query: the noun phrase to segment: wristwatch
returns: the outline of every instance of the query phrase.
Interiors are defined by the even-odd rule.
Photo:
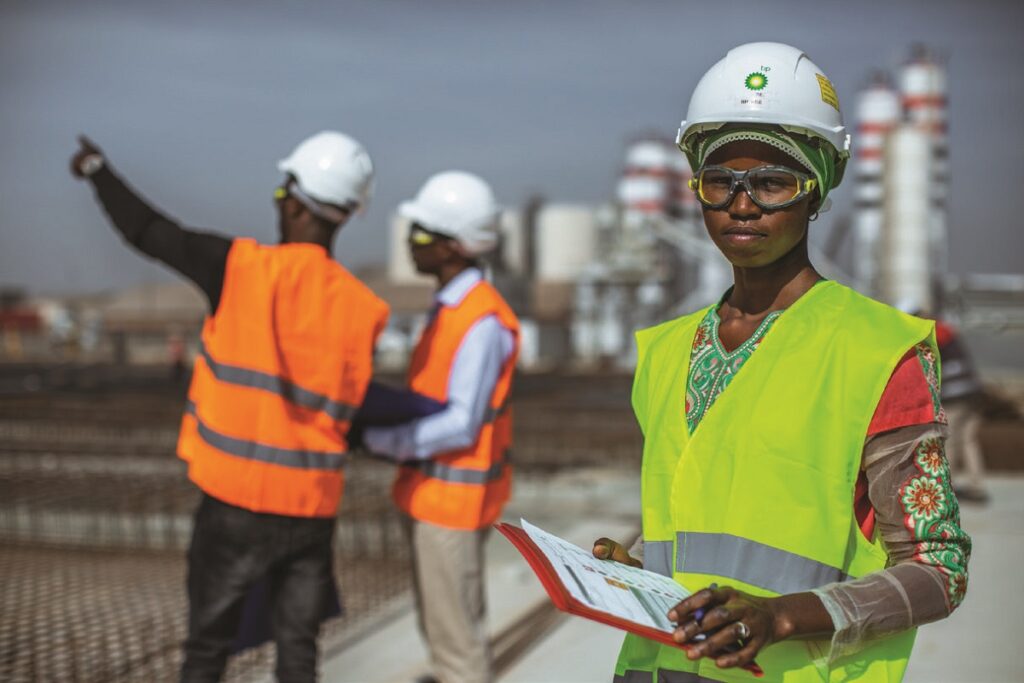
[[[79,167],[82,174],[86,177],[90,177],[104,167],[105,163],[104,157],[100,154],[94,153],[88,155],[81,160]]]

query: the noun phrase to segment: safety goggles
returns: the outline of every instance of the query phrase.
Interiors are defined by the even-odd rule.
[[[408,239],[409,244],[413,246],[429,246],[440,240],[451,239],[447,237],[431,231],[416,223],[411,223]]]
[[[722,166],[711,166],[702,167],[689,182],[690,188],[694,190],[699,201],[708,208],[719,209],[728,206],[741,186],[756,205],[767,210],[783,208],[792,205],[811,193],[817,185],[817,180],[811,175],[782,166],[760,166],[744,171],[739,171]]]
[[[338,225],[346,221],[349,215],[349,211],[330,205],[319,202],[303,192],[293,177],[289,178],[286,182],[274,190],[274,199],[280,201],[289,196],[293,197],[298,201],[313,215],[334,225]]]

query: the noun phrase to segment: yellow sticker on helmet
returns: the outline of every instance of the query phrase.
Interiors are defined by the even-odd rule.
[[[822,74],[816,74],[816,76],[820,89],[822,101],[832,106],[838,111],[839,109],[839,102],[833,86],[827,77]]]

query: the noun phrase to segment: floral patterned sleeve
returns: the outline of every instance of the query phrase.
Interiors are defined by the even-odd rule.
[[[971,540],[959,526],[959,508],[951,487],[944,449],[947,427],[939,399],[933,350],[921,345],[915,352],[930,392],[931,420],[910,419],[911,424],[896,425],[909,420],[876,415],[876,421],[893,428],[871,434],[864,445],[862,467],[874,521],[871,533],[880,535],[889,556],[888,568],[856,580],[831,584],[815,590],[832,617],[836,630],[831,646],[830,660],[856,652],[871,640],[946,617],[964,600]]]

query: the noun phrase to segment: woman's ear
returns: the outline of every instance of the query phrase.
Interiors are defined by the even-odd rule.
[[[810,200],[808,206],[809,220],[812,221],[816,220],[822,205],[822,201],[819,194],[816,189]]]

